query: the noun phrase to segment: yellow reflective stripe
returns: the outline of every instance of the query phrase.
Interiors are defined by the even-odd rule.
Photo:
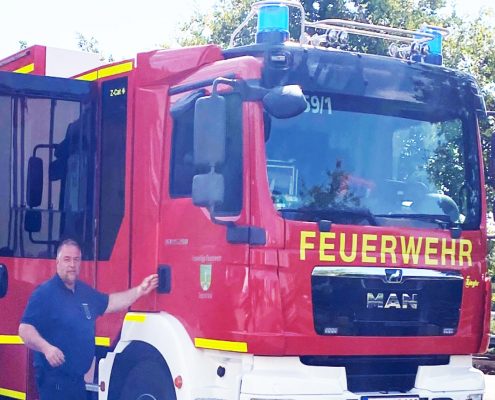
[[[22,344],[24,343],[20,336],[14,335],[0,335],[0,344]]]
[[[12,72],[28,74],[34,71],[34,63],[32,63],[17,69]]]
[[[98,78],[103,78],[114,75],[120,74],[126,72],[131,71],[133,67],[133,62],[131,61],[129,62],[120,64],[107,67],[98,70]]]
[[[110,346],[110,338],[108,337],[95,337],[95,343],[97,346],[101,346],[108,347]]]
[[[141,323],[145,322],[146,318],[146,315],[144,314],[126,314],[125,319],[125,321],[132,322],[136,322]]]
[[[14,335],[0,335],[0,344],[22,344],[24,343],[20,336]],[[99,346],[104,346],[109,347],[110,345],[110,338],[106,337],[95,337],[95,344]]]
[[[98,78],[98,74],[97,71],[94,71],[87,74],[80,76],[75,79],[79,80],[92,81],[97,79]]]
[[[247,342],[241,342],[225,341],[209,339],[201,338],[195,338],[194,341],[196,347],[219,350],[228,351],[247,353]]]
[[[78,77],[75,79],[82,80],[91,81],[123,73],[133,70],[133,61],[123,63],[106,67],[100,69]]]
[[[0,395],[3,396],[21,400],[26,400],[26,393],[21,392],[8,389],[0,388]]]

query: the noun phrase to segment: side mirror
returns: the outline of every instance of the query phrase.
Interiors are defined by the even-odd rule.
[[[27,205],[31,208],[41,206],[43,187],[43,163],[42,159],[38,157],[33,156],[29,158],[28,165],[27,177],[26,192],[26,197]]]
[[[33,233],[37,233],[41,231],[42,219],[41,212],[37,210],[27,210],[25,214],[24,225],[24,229],[26,232]]]
[[[194,175],[193,179],[192,188],[192,198],[194,206],[207,207],[211,210],[218,204],[224,203],[224,179],[223,175],[211,172],[207,174]]]
[[[8,287],[8,272],[6,266],[2,264],[0,264],[0,298],[4,298],[7,293]]]
[[[227,116],[226,103],[225,99],[221,96],[215,94],[208,96],[198,99],[195,104],[194,127],[194,164],[197,166],[208,166],[213,167],[224,162],[225,158],[225,151]]]
[[[294,117],[305,111],[307,107],[307,101],[301,89],[298,85],[286,85],[288,86],[276,87],[269,91],[263,98],[263,104],[266,111],[275,118],[284,119]]]

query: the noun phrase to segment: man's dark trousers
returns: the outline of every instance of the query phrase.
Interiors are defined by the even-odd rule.
[[[36,380],[40,398],[40,400],[86,400],[86,394],[84,378],[83,376],[70,376],[60,373],[37,368],[36,371]]]

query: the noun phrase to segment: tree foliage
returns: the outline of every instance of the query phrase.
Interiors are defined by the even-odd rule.
[[[92,36],[88,38],[78,31],[76,34],[77,46],[81,50],[85,52],[94,53],[99,55],[101,61],[113,62],[114,60],[113,56],[110,54],[108,57],[100,50],[98,40]]]

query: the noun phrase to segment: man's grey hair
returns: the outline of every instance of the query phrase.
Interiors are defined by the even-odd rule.
[[[68,238],[68,239],[63,240],[58,246],[57,249],[57,253],[56,258],[59,259],[59,257],[61,250],[63,246],[73,246],[78,248],[81,253],[81,248],[78,242],[73,239]]]

